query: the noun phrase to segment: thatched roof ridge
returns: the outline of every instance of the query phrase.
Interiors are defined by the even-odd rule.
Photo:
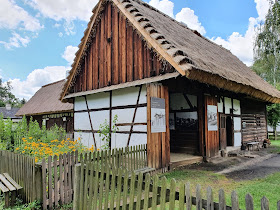
[[[218,45],[202,36],[196,31],[192,30],[144,2],[140,0],[101,0],[94,10],[94,13],[84,35],[89,33],[90,35],[83,37],[77,53],[80,57],[77,56],[72,66],[73,67],[62,95],[64,97],[70,85],[73,81],[74,75],[78,73],[78,64],[81,59],[86,53],[89,39],[94,36],[95,29],[94,28],[95,24],[93,21],[98,22],[98,16],[106,2],[111,1],[129,21],[134,26],[147,42],[148,46],[152,48],[156,45],[161,51],[155,50],[161,58],[170,61],[172,58],[173,66],[177,71],[191,79],[195,80],[238,93],[243,93],[256,98],[266,101],[280,103],[280,92],[266,82],[255,73],[228,50]]]
[[[38,90],[35,94],[16,114],[16,116],[19,116],[28,115],[26,116],[35,115],[49,114],[53,113],[72,112],[73,110],[73,104],[69,103],[64,103],[60,101],[60,97],[62,89],[65,83],[65,80],[62,80],[42,86],[42,88]]]

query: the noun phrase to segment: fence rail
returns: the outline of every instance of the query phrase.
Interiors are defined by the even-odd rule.
[[[88,153],[78,154],[78,152],[73,152],[58,156],[50,157],[47,159],[43,159],[42,162],[36,165],[40,168],[41,174],[41,189],[37,194],[42,191],[40,199],[43,204],[43,209],[50,209],[58,207],[59,205],[68,204],[73,201],[73,188],[75,175],[74,172],[74,168],[75,164],[85,161],[90,162],[94,164],[101,165],[105,164],[110,168],[116,167],[119,168],[125,168],[130,171],[141,169],[147,167],[146,149],[146,145],[141,145],[137,146],[127,148],[115,149],[109,151],[97,151]]]
[[[36,173],[35,164],[35,159],[31,157],[25,156],[27,155],[16,154],[12,152],[8,151],[0,151],[0,173],[8,173],[19,185],[23,187],[21,194],[26,202],[32,202],[36,199],[35,186],[35,171]]]
[[[195,205],[195,209],[200,210],[204,209],[211,210],[239,210],[239,202],[237,194],[234,190],[231,195],[231,207],[226,204],[225,194],[223,188],[219,192],[219,201],[214,203],[212,187],[208,187],[206,194],[208,199],[202,199],[202,193],[201,186],[197,184],[195,195],[192,195],[190,185],[191,184],[177,183],[173,178],[169,188],[166,177],[160,178],[156,175],[152,177],[148,174],[144,175],[141,173],[130,172],[124,169],[114,167],[113,170],[109,167],[99,165],[92,162],[82,162],[76,165],[74,187],[74,200],[73,204],[75,210],[86,209],[127,209],[131,210],[150,209],[182,209],[192,210]],[[246,210],[254,210],[254,203],[251,195],[247,194],[245,198],[246,206]],[[269,210],[269,200],[264,196],[261,201],[261,210]],[[280,201],[277,204],[278,209],[280,209]]]

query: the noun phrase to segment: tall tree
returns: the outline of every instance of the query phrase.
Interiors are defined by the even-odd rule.
[[[259,32],[256,38],[255,43],[255,51],[254,49],[255,57],[255,62],[253,66],[254,70],[267,81],[274,85],[276,87],[280,82],[280,4],[278,0],[274,1],[270,0],[270,8],[266,17],[264,24],[261,24],[259,28]]]
[[[20,103],[18,98],[16,98],[14,94],[11,93],[12,88],[11,84],[8,82],[5,84],[3,83],[1,77],[0,79],[0,107],[4,107],[7,103],[11,104],[13,106],[19,106]]]
[[[270,0],[270,8],[267,15],[264,23],[259,28],[259,32],[256,38],[255,43],[255,47],[254,51],[255,61],[253,66],[253,70],[264,79],[275,87],[280,89],[280,5],[279,0]],[[267,107],[268,115],[268,124],[273,127],[276,140],[277,134],[277,127],[280,123],[280,104],[274,104]]]

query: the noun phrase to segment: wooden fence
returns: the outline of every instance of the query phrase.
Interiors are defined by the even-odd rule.
[[[35,159],[31,157],[19,154],[16,154],[12,152],[8,151],[0,151],[0,174],[4,173],[8,173],[19,185],[23,187],[22,192],[21,190],[22,199],[23,199],[27,202],[32,202],[36,199],[35,186],[36,186],[35,181],[36,183],[35,175],[36,171],[35,166]]]
[[[74,170],[75,164],[85,161],[95,164],[100,165],[104,164],[111,168],[115,167],[120,168],[124,168],[130,171],[141,169],[147,167],[146,149],[146,145],[140,145],[132,147],[119,149],[114,149],[111,151],[99,151],[81,154],[74,152],[58,156],[50,157],[47,160],[43,159],[42,163],[36,164],[40,168],[41,174],[41,185],[37,187],[37,193],[39,197],[43,204],[43,209],[50,209],[58,207],[60,205],[71,203],[73,200]]]
[[[179,183],[178,185],[174,179],[171,180],[170,188],[168,186],[166,177],[160,178],[156,175],[151,178],[150,174],[143,175],[143,173],[128,172],[127,170],[114,167],[113,169],[105,166],[101,166],[92,162],[82,162],[76,165],[74,187],[74,200],[73,204],[75,210],[86,209],[126,209],[130,210],[151,209],[153,210],[158,209],[177,209],[184,210],[182,209],[192,210],[195,205],[195,209],[200,210],[204,209],[211,210],[239,210],[239,203],[237,194],[234,190],[231,195],[231,206],[227,206],[226,202],[224,190],[219,190],[219,202],[214,202],[213,197],[213,193],[211,187],[207,187],[207,199],[202,199],[201,186],[197,185],[194,197],[191,193],[190,184]],[[246,210],[254,210],[254,205],[252,195],[247,194],[245,198],[246,204]],[[261,210],[269,210],[269,200],[264,196],[261,201]],[[278,202],[278,209],[280,209],[280,202]]]

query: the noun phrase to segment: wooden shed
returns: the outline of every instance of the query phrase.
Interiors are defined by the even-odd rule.
[[[39,123],[39,125],[45,124],[48,129],[55,125],[55,124],[66,129],[67,134],[73,134],[74,129],[73,108],[73,103],[65,103],[61,102],[60,97],[63,87],[65,83],[65,80],[61,80],[56,82],[42,86],[42,88],[38,90],[32,98],[21,108],[20,108],[16,114],[18,116],[26,116],[28,121],[29,121],[31,117]]]
[[[206,158],[217,156],[220,151],[232,148],[240,148],[242,144],[253,141],[262,141],[266,136],[266,103],[280,103],[280,93],[256,74],[229,51],[202,36],[197,32],[180,23],[140,0],[101,0],[93,10],[93,14],[79,46],[74,62],[61,96],[62,100],[74,103],[74,113],[75,119],[74,128],[76,138],[81,137],[84,145],[100,148],[103,144],[98,134],[99,125],[107,119],[111,129],[113,116],[118,115],[117,125],[119,130],[111,136],[110,148],[137,145],[147,143],[147,150],[149,166],[156,168],[164,168],[169,166],[173,153],[195,155]]]

